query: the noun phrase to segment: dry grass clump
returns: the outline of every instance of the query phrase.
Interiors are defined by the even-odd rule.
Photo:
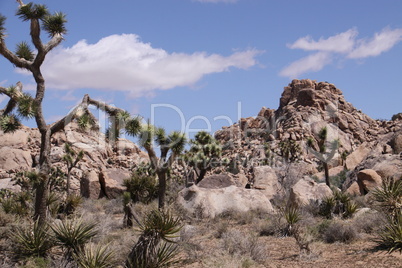
[[[236,256],[250,257],[253,261],[260,262],[264,262],[268,257],[266,245],[261,242],[256,235],[246,231],[235,229],[231,229],[226,232],[222,234],[222,245],[225,250],[231,255]]]
[[[343,222],[336,221],[331,223],[330,223],[326,229],[323,232],[322,236],[324,241],[328,243],[342,242],[343,243],[350,243],[358,239],[359,235],[356,229],[352,224]]]

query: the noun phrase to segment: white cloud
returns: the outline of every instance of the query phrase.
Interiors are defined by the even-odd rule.
[[[349,52],[353,47],[355,42],[355,38],[358,33],[355,29],[351,29],[347,31],[330,37],[326,39],[321,37],[318,41],[314,41],[311,36],[307,36],[299,39],[294,43],[287,46],[292,49],[312,50],[333,52],[342,53]]]
[[[374,37],[369,40],[365,39],[357,39],[358,31],[353,28],[345,32],[324,39],[322,36],[317,42],[310,36],[300,38],[293,43],[286,45],[291,49],[301,49],[305,51],[318,51],[317,53],[298,60],[285,67],[278,75],[294,78],[304,73],[312,71],[319,71],[332,62],[335,54],[339,56],[340,60],[347,59],[354,59],[378,56],[384,52],[389,50],[402,40],[402,28],[395,29],[391,29],[387,27],[380,32],[374,34]]]
[[[348,58],[359,58],[374,57],[379,55],[389,50],[393,47],[399,42],[402,41],[402,29],[395,29],[393,30],[389,28],[384,28],[380,33],[376,33],[372,39],[368,41],[363,39],[357,40],[357,45],[355,49],[349,53]]]
[[[203,77],[208,74],[228,71],[231,67],[245,69],[257,64],[255,57],[261,52],[253,49],[234,53],[227,57],[216,54],[208,54],[204,52],[197,52],[192,54],[178,53],[169,53],[162,49],[154,48],[148,43],[142,43],[136,34],[125,34],[123,35],[112,35],[104,38],[93,44],[89,44],[83,39],[70,48],[58,48],[49,54],[43,66],[43,71],[48,83],[48,87],[69,90],[81,88],[89,88],[126,91],[135,96],[149,95],[158,89],[165,90],[180,86],[192,86]]]
[[[332,59],[331,54],[326,52],[318,52],[298,60],[292,63],[286,67],[281,71],[279,75],[292,78],[296,78],[303,74],[307,72],[315,72],[320,70],[324,68],[327,64],[331,63]]]

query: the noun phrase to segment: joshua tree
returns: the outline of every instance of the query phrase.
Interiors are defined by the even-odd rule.
[[[184,134],[175,131],[168,135],[163,128],[159,128],[152,125],[149,122],[143,125],[139,128],[135,125],[126,127],[127,134],[139,137],[139,143],[147,152],[150,160],[151,166],[157,175],[159,180],[158,199],[158,206],[160,209],[165,207],[165,194],[166,192],[168,172],[173,163],[179,155],[183,152],[186,142],[186,138]],[[154,147],[154,141],[159,146],[160,152],[160,157],[157,157]]]
[[[131,133],[135,133],[139,131],[141,123],[138,117],[132,118],[127,116],[127,112],[123,110],[92,99],[87,95],[84,96],[80,104],[75,107],[72,111],[63,118],[52,124],[47,124],[44,117],[42,109],[42,104],[45,94],[45,79],[42,74],[41,67],[47,54],[54,48],[62,42],[63,36],[66,32],[65,24],[66,20],[65,16],[62,12],[50,14],[46,6],[31,3],[24,4],[20,0],[17,14],[22,20],[30,22],[30,34],[32,43],[37,51],[35,53],[26,42],[22,42],[18,45],[15,53],[9,50],[5,42],[6,33],[5,24],[6,18],[0,14],[0,54],[10,61],[14,66],[31,72],[36,83],[35,97],[23,92],[23,85],[19,82],[15,85],[8,88],[0,87],[0,94],[4,94],[10,98],[5,108],[0,111],[0,128],[5,132],[13,132],[21,126],[20,118],[34,118],[41,136],[38,169],[39,179],[36,187],[34,219],[38,219],[40,225],[44,224],[46,219],[46,202],[48,195],[48,188],[51,171],[50,150],[51,152],[51,136],[55,133],[62,130],[72,121],[76,121],[81,129],[86,129],[91,128],[95,130],[99,129],[94,116],[90,112],[87,106],[92,105],[106,112],[109,117],[118,118],[124,123],[124,127]],[[42,28],[51,38],[47,43],[43,43],[41,37],[41,32]],[[17,109],[17,113],[12,112]]]
[[[307,144],[310,152],[311,152],[320,160],[322,164],[324,169],[326,185],[330,188],[329,172],[329,168],[328,163],[334,156],[339,146],[339,142],[338,140],[334,140],[331,144],[331,150],[328,154],[326,146],[328,131],[326,127],[323,127],[318,134],[318,138],[317,142],[319,150],[318,152],[311,148],[313,148],[315,144],[314,143],[314,139],[310,137],[307,141]]]
[[[200,131],[195,135],[195,139],[191,141],[192,145],[187,155],[187,158],[189,166],[193,167],[195,171],[197,176],[196,183],[197,184],[203,179],[206,174],[206,172],[210,170],[214,167],[223,164],[224,160],[221,160],[222,147],[210,134],[204,131]]]
[[[64,148],[66,153],[67,154],[63,155],[63,160],[66,162],[67,166],[67,180],[66,184],[67,190],[67,196],[71,195],[70,194],[70,189],[71,173],[72,169],[76,167],[78,163],[84,156],[84,151],[81,150],[77,153],[73,148],[72,149],[70,144],[66,143],[65,144]]]

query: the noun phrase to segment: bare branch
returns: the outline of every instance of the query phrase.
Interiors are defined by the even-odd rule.
[[[16,0],[16,2],[18,2],[20,6],[20,7],[24,5],[25,4],[21,1],[23,0]]]

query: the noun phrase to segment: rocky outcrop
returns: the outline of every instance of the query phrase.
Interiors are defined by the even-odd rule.
[[[61,168],[62,171],[66,172],[66,165],[62,159],[65,153],[64,149],[64,145],[67,141],[75,151],[84,150],[84,157],[72,171],[71,191],[78,193],[80,192],[84,196],[94,198],[102,197],[103,195],[114,197],[123,191],[122,181],[130,175],[130,170],[138,165],[142,162],[148,162],[148,158],[146,154],[139,149],[132,141],[120,138],[114,146],[106,142],[104,134],[96,131],[83,132],[73,123],[66,127],[64,131],[59,132],[54,135],[51,140],[52,146],[50,156],[53,166]],[[12,134],[8,134],[0,133],[0,188],[7,184],[1,181],[2,178],[6,179],[13,178],[17,172],[34,169],[39,160],[40,140],[40,136],[38,130],[34,128],[23,127]]]
[[[317,173],[322,167],[321,163],[322,159],[326,159],[330,172],[330,176],[335,176],[345,169],[349,172],[342,188],[346,189],[353,185],[351,189],[357,189],[357,174],[364,169],[373,169],[382,177],[391,176],[395,177],[402,176],[402,160],[399,154],[401,150],[402,123],[400,115],[389,121],[383,120],[374,120],[345,100],[342,91],[332,84],[327,82],[320,82],[307,79],[303,80],[294,80],[284,89],[276,110],[263,107],[256,117],[241,118],[238,122],[215,133],[215,137],[225,146],[224,156],[232,160],[233,165],[232,172],[245,174],[250,182],[254,182],[254,187],[260,187],[254,180],[256,167],[269,165],[278,178],[279,182],[286,192],[301,178],[316,176],[323,180],[323,173]],[[325,127],[327,131],[327,152],[319,157],[318,134]],[[289,171],[296,162],[300,163],[301,168],[292,175]],[[331,153],[331,145],[335,141],[339,141],[339,146]],[[313,138],[312,150],[307,148],[307,140]],[[284,156],[292,159],[284,159]]]
[[[217,189],[211,189],[198,187],[195,185],[186,188],[179,192],[178,200],[177,201],[179,205],[191,215],[194,216],[213,218],[225,212],[231,211],[240,212],[244,212],[252,210],[256,210],[268,212],[273,212],[272,206],[269,200],[261,191],[250,189],[241,188],[233,186]]]

